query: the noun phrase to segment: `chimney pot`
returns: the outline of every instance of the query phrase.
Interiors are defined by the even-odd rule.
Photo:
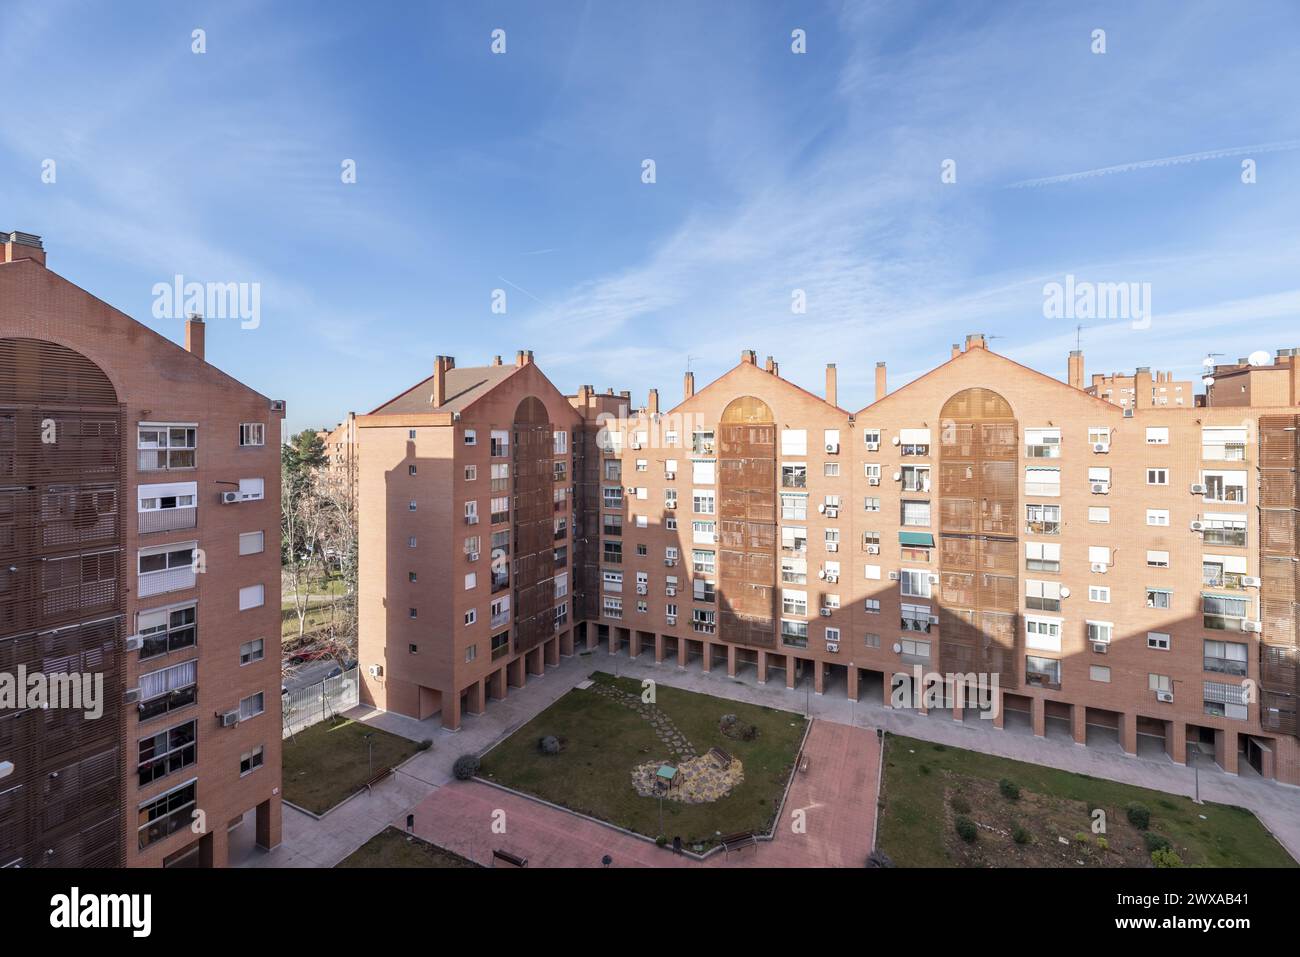
[[[202,361],[205,360],[205,325],[202,317],[196,313],[191,315],[185,322],[185,349]]]
[[[741,358],[742,363],[753,365],[756,365],[756,352],[753,350],[742,350]]]
[[[876,363],[875,376],[875,397],[876,401],[883,399],[887,393],[886,363],[882,361]]]
[[[953,343],[951,346],[951,357],[955,357],[961,354],[962,349],[960,343]]]
[[[43,266],[46,266],[46,254],[40,236],[19,231],[11,231],[0,235],[0,241],[3,245],[3,253],[0,257],[0,262],[8,263],[26,259],[37,262]]]
[[[517,350],[515,362],[516,367],[522,367],[525,363],[525,354],[524,350]]]
[[[832,405],[837,405],[837,368],[835,363],[829,363],[826,367],[826,376],[825,397],[827,402]]]
[[[770,355],[766,357],[765,370],[769,373],[773,373],[775,368],[774,358]]]
[[[1081,350],[1071,350],[1067,362],[1067,370],[1068,384],[1077,389],[1082,389],[1084,382],[1084,358]]]
[[[495,355],[493,359],[492,365],[498,367],[502,365],[502,357],[499,355]]]
[[[683,391],[684,399],[689,399],[693,397],[694,393],[694,377],[693,372],[688,371],[684,374],[683,387]]]

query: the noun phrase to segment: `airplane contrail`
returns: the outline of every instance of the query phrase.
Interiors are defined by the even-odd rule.
[[[1003,188],[1024,188],[1065,183],[1117,173],[1198,162],[1242,155],[1300,149],[1300,140],[1288,140],[1279,142],[1199,152],[1146,160],[1012,183]]]

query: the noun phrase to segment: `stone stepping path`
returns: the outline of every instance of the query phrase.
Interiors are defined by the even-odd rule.
[[[670,717],[655,705],[644,702],[639,694],[626,692],[604,682],[592,683],[591,690],[633,711],[651,724],[657,739],[682,761],[696,758],[698,753],[695,747],[675,724]]]

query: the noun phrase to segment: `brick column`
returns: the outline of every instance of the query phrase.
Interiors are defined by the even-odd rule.
[[[990,719],[993,727],[998,730],[1004,730],[1005,724],[1005,714],[1006,698],[1005,693],[999,690],[998,695],[997,708],[994,717]]]
[[[458,692],[451,692],[442,694],[441,719],[441,725],[444,730],[459,731],[461,725],[460,696]]]
[[[767,678],[767,653],[760,649],[757,653],[758,677],[758,685],[765,685]]]
[[[1180,765],[1185,765],[1187,749],[1186,736],[1186,723],[1180,720],[1166,721],[1166,749],[1173,762]]]
[[[796,685],[796,666],[798,661],[792,654],[785,654],[786,664],[786,685],[787,689],[793,689]]]
[[[1226,774],[1238,774],[1237,732],[1229,730],[1215,730],[1215,761]]]
[[[711,643],[706,640],[702,643],[703,654],[702,663],[702,669],[703,673],[707,674],[711,673],[711,665],[713,652]]]
[[[544,676],[545,672],[545,667],[543,661],[543,649],[540,647],[532,649],[525,657],[527,673],[537,676]]]
[[[492,697],[498,700],[502,700],[506,698],[508,691],[508,683],[507,666],[503,666],[491,675],[489,681],[489,692]]]
[[[571,629],[561,634],[559,644],[559,652],[562,657],[571,657],[574,653],[574,637]]]
[[[543,644],[545,666],[558,666],[560,657],[559,639],[551,639]]]
[[[855,664],[850,663],[847,672],[847,697],[855,701],[859,700],[859,674],[858,669]]]
[[[1031,704],[1031,719],[1033,734],[1037,737],[1045,737],[1045,704],[1042,698],[1034,696],[1030,698]]]
[[[656,665],[661,664],[665,658],[664,645],[664,635],[656,633],[654,637],[654,657]]]
[[[642,643],[639,632],[633,630],[629,635],[629,658],[634,659],[640,656]]]
[[[824,679],[825,667],[822,662],[815,660],[812,663],[814,670],[814,694],[821,695],[824,691]]]
[[[270,850],[279,846],[281,842],[281,819],[282,809],[281,798],[276,796],[260,803],[256,809],[256,842],[259,847],[265,850]]]
[[[687,639],[680,637],[677,639],[678,643],[677,665],[680,670],[685,670],[687,666],[689,658],[689,643]]]
[[[484,713],[485,709],[485,683],[484,679],[480,679],[469,687],[467,699],[467,713],[473,715],[480,715]]]
[[[526,682],[526,653],[510,661],[507,666],[507,672],[508,684],[515,687],[523,687]]]
[[[736,645],[727,643],[727,672],[729,677],[736,678]]]
[[[1136,756],[1137,750],[1136,715],[1129,713],[1120,713],[1120,744],[1124,753],[1129,756]]]
[[[1086,746],[1086,704],[1073,704],[1071,710],[1071,727],[1073,740],[1076,745]]]

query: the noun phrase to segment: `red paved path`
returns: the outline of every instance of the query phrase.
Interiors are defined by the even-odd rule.
[[[862,867],[870,848],[878,795],[879,748],[875,731],[815,720],[806,743],[809,771],[797,772],[775,839],[728,855],[718,853],[701,864],[618,831],[479,782],[453,782],[438,789],[415,809],[415,833],[422,838],[490,867],[492,848],[501,848],[527,858],[531,867],[595,867],[609,853],[615,867],[652,866]],[[506,813],[507,834],[492,834],[493,812],[499,809]],[[804,833],[793,832],[793,811],[804,810]],[[405,818],[392,822],[404,829]]]

